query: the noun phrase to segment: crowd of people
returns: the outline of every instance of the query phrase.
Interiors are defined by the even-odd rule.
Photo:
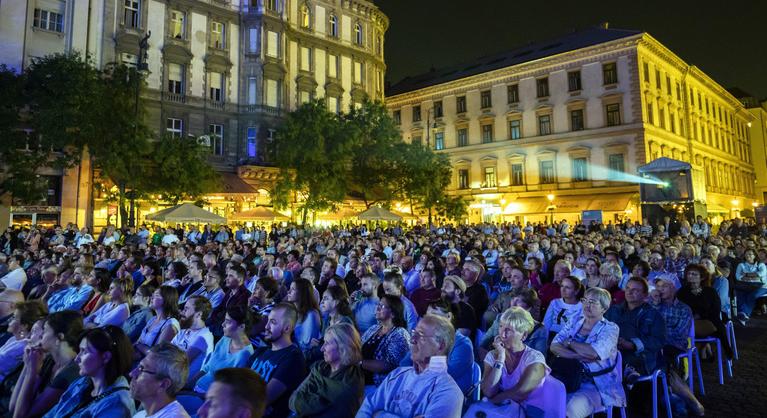
[[[12,417],[302,417],[587,417],[596,412],[624,406],[639,416],[647,416],[652,389],[638,378],[660,369],[668,376],[676,416],[701,416],[706,410],[685,381],[689,368],[677,359],[699,338],[718,337],[723,353],[716,353],[716,344],[699,344],[702,359],[734,358],[726,330],[730,320],[746,327],[751,316],[763,312],[759,299],[767,295],[767,227],[736,218],[713,227],[699,216],[693,223],[666,218],[654,225],[649,222],[570,224],[498,224],[370,227],[349,225],[322,229],[274,225],[270,228],[192,226],[123,228],[107,227],[97,235],[76,226],[8,228],[0,239],[0,415]]]

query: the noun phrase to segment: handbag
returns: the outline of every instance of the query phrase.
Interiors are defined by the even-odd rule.
[[[609,373],[615,368],[617,361],[607,368],[594,372],[589,371],[587,367],[579,360],[554,356],[550,365],[551,371],[551,375],[563,383],[568,394],[578,391],[585,377],[597,377]]]
[[[751,281],[747,280],[735,280],[735,290],[746,292],[750,292],[755,291],[763,287],[763,283],[758,280]]]

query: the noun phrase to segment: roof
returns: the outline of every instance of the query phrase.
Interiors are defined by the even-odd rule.
[[[500,53],[477,58],[471,62],[440,69],[434,69],[430,72],[404,78],[387,89],[386,96],[391,96],[491,71],[591,46],[641,34],[643,31],[619,29],[608,29],[601,27],[594,27],[580,30],[548,40],[535,42]]]
[[[257,191],[243,180],[235,173],[222,172],[220,173],[221,178],[220,189],[210,194],[246,194],[257,193]]]
[[[661,157],[645,165],[638,167],[638,171],[641,173],[662,172],[684,170],[690,170],[691,166],[689,163],[677,160],[672,159],[667,157]]]

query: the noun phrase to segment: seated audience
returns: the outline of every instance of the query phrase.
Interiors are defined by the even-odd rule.
[[[294,329],[294,340],[297,346],[306,354],[310,351],[312,339],[319,339],[321,333],[322,325],[317,301],[313,295],[313,286],[310,281],[302,278],[297,278],[291,284],[285,299],[286,302],[291,303],[295,306],[298,316]]]
[[[177,394],[185,385],[188,374],[188,360],[183,350],[172,344],[164,342],[151,347],[147,354],[130,374],[130,392],[133,398],[141,404],[142,410],[135,414],[132,418],[162,417],[189,418],[189,415],[181,404],[175,399]]]
[[[133,290],[133,283],[131,279],[127,278],[118,278],[113,281],[109,287],[109,302],[103,304],[92,313],[85,318],[84,323],[86,328],[93,328],[108,325],[122,326],[130,315],[130,309],[128,303]]]
[[[13,318],[12,318],[8,327],[8,332],[12,335],[0,348],[0,382],[2,382],[9,374],[17,369],[22,363],[23,354],[29,338],[33,325],[39,320],[44,318],[47,314],[45,305],[40,300],[34,300],[30,301],[24,301],[15,303]]]
[[[188,366],[189,372],[188,379],[194,378],[200,370],[204,359],[213,351],[214,345],[214,339],[212,334],[205,324],[208,317],[212,309],[210,302],[203,296],[193,296],[188,300],[180,314],[180,324],[181,330],[173,339],[171,343],[185,352],[188,360]]]
[[[365,373],[365,384],[378,386],[386,377],[387,373],[395,369],[409,350],[409,334],[406,328],[407,325],[404,318],[404,307],[400,297],[389,295],[384,295],[379,302],[376,312],[376,317],[378,324],[371,327],[362,335],[362,354],[363,358],[361,365]]]
[[[153,317],[154,313],[150,305],[155,290],[149,286],[144,286],[137,289],[131,300],[130,314],[126,321],[122,324],[122,328],[133,344],[137,341],[146,325]]]
[[[561,297],[553,300],[548,307],[544,316],[543,323],[549,333],[555,335],[568,323],[576,320],[582,315],[582,305],[580,301],[583,295],[584,288],[581,282],[573,276],[570,276],[561,280],[560,287],[560,291]]]
[[[250,369],[238,368],[224,368],[216,371],[213,382],[207,392],[204,404],[198,409],[197,414],[200,418],[262,418],[266,404],[267,395],[265,382],[260,376]]]
[[[141,333],[140,337],[134,345],[134,356],[135,360],[140,360],[148,351],[150,347],[161,342],[171,342],[181,328],[177,319],[178,313],[178,296],[176,288],[168,286],[163,286],[154,291],[151,302],[151,306],[155,314],[154,318],[148,321]]]

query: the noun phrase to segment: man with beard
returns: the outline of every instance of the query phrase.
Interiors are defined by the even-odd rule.
[[[58,276],[56,282],[51,286],[43,297],[43,301],[47,299],[49,313],[53,313],[65,310],[81,310],[93,293],[93,288],[83,281],[83,275],[79,266],[71,275],[68,271]]]
[[[245,270],[240,266],[232,266],[227,272],[225,280],[225,290],[224,297],[220,305],[214,309],[208,322],[209,327],[215,336],[220,336],[222,331],[221,326],[224,320],[227,308],[241,305],[247,307],[247,303],[250,293],[244,286],[244,278]]]
[[[204,358],[213,350],[214,344],[214,340],[213,335],[205,324],[212,309],[211,303],[204,296],[194,296],[188,300],[180,314],[180,321],[181,331],[173,338],[172,343],[185,351],[189,362],[189,378],[195,376],[200,369]]]
[[[376,309],[380,300],[377,295],[379,280],[378,276],[372,273],[365,273],[360,280],[360,289],[356,291],[351,295],[352,307],[356,323],[360,332],[363,333],[369,328],[377,323],[375,316]]]
[[[444,299],[454,306],[457,313],[456,326],[458,327],[457,331],[466,336],[471,337],[476,329],[476,323],[477,323],[475,311],[471,305],[463,301],[466,289],[466,285],[460,277],[453,275],[449,275],[444,278],[441,294]]]
[[[160,343],[149,350],[147,356],[143,358],[137,367],[131,371],[130,393],[133,398],[141,403],[143,410],[135,414],[133,418],[145,418],[149,417],[158,418],[172,417],[177,418],[189,418],[188,414],[176,399],[176,395],[185,385],[188,373],[188,362],[185,354],[180,348],[168,343]]]
[[[267,405],[265,417],[287,417],[290,411],[288,405],[291,394],[300,384],[307,374],[303,355],[300,349],[293,343],[292,338],[298,314],[295,307],[288,303],[280,303],[274,307],[269,314],[268,319],[264,332],[264,340],[272,347],[264,347],[256,350],[252,358],[254,360],[251,367],[266,383]]]

